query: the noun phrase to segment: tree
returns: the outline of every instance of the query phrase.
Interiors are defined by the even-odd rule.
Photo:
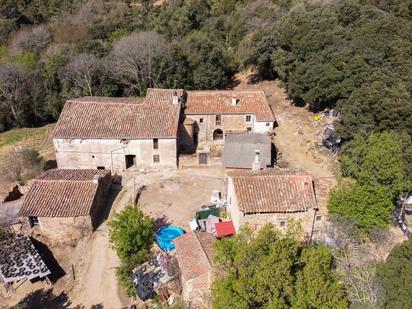
[[[43,25],[32,28],[32,29],[28,31],[22,31],[16,35],[11,44],[13,49],[19,54],[23,54],[29,52],[39,53],[44,50],[51,41],[51,35],[47,28]]]
[[[231,84],[234,76],[235,70],[233,62],[221,43],[213,40],[204,33],[196,32],[187,37],[186,47],[186,51],[192,73],[193,87],[196,89],[215,89],[221,87],[225,87]]]
[[[154,240],[154,235],[153,231],[154,227],[154,219],[144,215],[141,209],[133,205],[129,205],[112,219],[109,224],[109,241],[112,247],[116,252],[120,259],[121,265],[117,268],[116,273],[119,283],[130,297],[135,295],[135,289],[130,279],[131,273],[134,268],[145,261],[150,254],[150,250]]]
[[[224,239],[216,243],[215,250],[215,263],[220,274],[213,283],[212,290],[214,308],[344,308],[348,307],[343,288],[337,281],[331,254],[325,247],[315,247],[305,248],[295,239],[293,234],[288,233],[284,235],[274,229],[269,223],[256,234],[247,228],[242,230],[239,234],[229,239]]]
[[[114,44],[111,56],[111,62],[110,66],[112,70],[113,77],[130,89],[130,94],[144,95],[148,87],[158,87],[160,78],[165,72],[164,60],[167,50],[167,45],[162,36],[155,32],[139,32],[122,38]]]
[[[78,54],[71,58],[65,68],[65,75],[69,83],[69,88],[73,89],[74,94],[78,96],[84,95],[93,96],[98,92],[97,87],[99,78],[102,72],[101,71],[102,68],[101,63],[95,56],[91,54]]]
[[[6,63],[4,64],[0,64],[0,110],[5,114],[9,116],[6,126],[10,126],[14,125],[23,126],[33,123],[40,122],[44,116],[42,107],[43,103],[42,97],[43,89],[40,79],[36,72],[26,69],[23,65],[16,63]]]
[[[373,186],[383,186],[394,197],[408,187],[407,178],[407,164],[404,157],[404,153],[401,136],[395,132],[385,132],[381,133],[373,133],[367,137],[362,136],[358,136],[352,141],[346,144],[343,148],[340,158],[342,172],[344,176],[350,176],[357,180],[359,184]]]
[[[303,248],[299,260],[301,267],[296,274],[295,293],[292,294],[292,300],[293,308],[346,308],[348,303],[345,297],[345,291],[338,282],[336,273],[332,272],[334,260],[329,249],[320,245],[315,247]]]
[[[353,233],[358,237],[365,237],[377,229],[385,228],[391,221],[394,208],[393,197],[391,193],[385,187],[377,185],[362,185],[356,183],[352,184],[343,184],[330,192],[328,203],[328,209],[331,217],[338,221],[342,220],[347,221],[353,224]]]
[[[412,308],[412,300],[409,287],[412,285],[412,240],[410,239],[402,243],[393,248],[386,262],[379,265],[378,268],[378,275],[386,291],[385,308],[391,309],[402,308]]]
[[[154,222],[152,218],[145,216],[140,208],[130,205],[115,216],[109,224],[110,230],[109,240],[113,248],[121,260],[124,261],[132,258],[137,263],[142,263],[147,257],[154,240],[154,235],[153,231],[154,227]]]
[[[43,158],[36,149],[30,148],[21,148],[21,151],[17,152],[13,150],[10,151],[5,158],[7,164],[1,168],[2,175],[11,181],[24,182],[30,179],[34,178],[39,175],[43,172],[45,163]]]

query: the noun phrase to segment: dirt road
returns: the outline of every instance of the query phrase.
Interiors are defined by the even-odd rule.
[[[74,305],[81,305],[85,308],[92,308],[99,305],[106,309],[114,309],[127,308],[131,301],[125,296],[118,286],[115,274],[115,268],[119,265],[119,261],[114,251],[110,248],[108,238],[109,233],[108,220],[106,220],[93,234],[91,239],[88,242],[88,246],[83,249],[85,253],[82,258],[78,273],[73,290],[69,293],[70,299]],[[113,216],[115,212],[121,210],[129,201],[131,195],[129,190],[124,190],[117,197],[113,204],[109,215],[109,219]]]

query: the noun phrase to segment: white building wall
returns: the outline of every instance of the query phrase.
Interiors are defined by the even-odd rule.
[[[227,202],[229,214],[235,228],[236,232],[238,232],[241,224],[241,216],[243,215],[240,210],[238,204],[232,179],[233,178],[229,177],[227,179]]]
[[[130,140],[126,143],[119,139],[53,139],[58,168],[81,169],[103,167],[118,173],[125,171],[126,167],[125,155],[136,155],[136,166],[140,168],[177,167],[177,150],[176,139],[170,138],[168,139],[158,139],[158,149],[153,149],[153,139],[148,139]],[[153,157],[156,154],[160,156],[160,163],[153,163]]]
[[[274,128],[274,122],[266,122],[254,121],[254,133],[266,133],[271,132]]]

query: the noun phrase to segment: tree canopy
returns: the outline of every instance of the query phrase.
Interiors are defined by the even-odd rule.
[[[385,308],[391,309],[400,308],[412,308],[412,300],[409,287],[412,285],[412,240],[410,239],[396,246],[391,252],[386,262],[379,265],[377,273],[386,291],[386,298]]]
[[[293,234],[284,235],[276,230],[272,225],[268,224],[255,235],[247,227],[234,237],[220,240],[215,246],[215,263],[220,272],[213,284],[212,291],[214,308],[347,308],[348,304],[343,286],[338,283],[338,279],[334,267],[333,258],[329,249],[321,245],[311,246],[305,246],[295,239]]]
[[[346,141],[353,139],[355,135],[394,130],[412,135],[412,102],[411,97],[412,77],[412,30],[411,1],[386,1],[368,0],[315,2],[302,0],[286,1],[261,0],[223,1],[208,0],[168,1],[160,5],[153,5],[153,1],[141,0],[139,5],[130,5],[130,1],[93,0],[77,1],[48,1],[3,1],[0,5],[0,52],[1,77],[8,86],[16,85],[14,92],[18,100],[10,101],[10,88],[2,95],[5,105],[1,105],[0,130],[6,130],[12,127],[38,125],[57,119],[64,101],[72,96],[93,95],[127,96],[131,95],[144,96],[146,87],[171,87],[191,89],[229,88],[234,85],[234,74],[245,68],[253,68],[256,75],[254,80],[279,77],[296,104],[308,104],[313,111],[336,106],[341,107],[341,117],[336,124],[338,135]]]
[[[120,259],[120,265],[117,269],[116,273],[119,283],[130,297],[135,296],[135,289],[130,279],[131,273],[134,268],[144,262],[150,255],[150,250],[154,240],[154,220],[143,214],[142,210],[135,205],[128,205],[109,222],[109,241],[112,247],[116,252]]]

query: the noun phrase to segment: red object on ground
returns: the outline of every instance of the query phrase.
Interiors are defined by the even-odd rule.
[[[232,221],[223,221],[225,222],[220,222],[215,224],[216,231],[217,237],[221,237],[230,236],[234,235],[236,232]]]

